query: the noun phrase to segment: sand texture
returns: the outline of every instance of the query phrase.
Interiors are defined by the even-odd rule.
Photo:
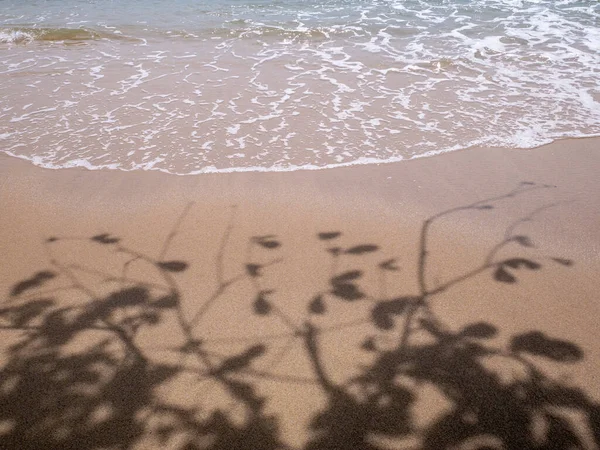
[[[14,158],[0,156],[0,343],[0,448],[265,449],[600,449],[600,304],[597,297],[600,286],[600,139],[563,140],[534,150],[473,149],[395,164],[287,173],[252,173],[176,176],[161,173],[41,169]]]

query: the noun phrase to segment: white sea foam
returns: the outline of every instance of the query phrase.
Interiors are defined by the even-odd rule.
[[[0,43],[16,44],[21,43],[27,43],[32,41],[36,38],[32,33],[28,33],[20,30],[0,30]]]
[[[251,166],[247,165],[223,168],[219,168],[212,165],[208,165],[195,170],[180,172],[159,167],[155,165],[165,160],[160,157],[145,163],[136,164],[130,167],[125,167],[119,164],[94,164],[84,159],[73,159],[61,164],[55,164],[40,157],[29,157],[8,151],[2,151],[7,155],[28,161],[39,167],[55,170],[59,170],[67,168],[84,168],[91,171],[102,170],[116,170],[128,172],[140,170],[147,171],[157,171],[172,175],[183,176],[207,174],[259,172],[286,172],[323,170],[366,165],[375,165],[397,163],[403,161],[430,157],[483,145],[483,142],[472,142],[465,145],[427,151],[407,158],[400,156],[390,157],[385,159],[368,157],[361,157],[355,160],[341,163],[333,163],[325,165],[306,164],[300,165],[291,164],[267,166],[261,165]],[[514,142],[522,144],[522,149],[529,149],[541,146],[554,141],[550,138],[544,141],[537,141],[525,138],[517,137]],[[576,133],[560,137],[564,138],[578,138],[583,137]],[[244,154],[229,155],[228,158],[244,158]],[[584,137],[600,137],[600,133],[586,136]],[[508,147],[517,147],[509,144]]]
[[[51,169],[75,166],[129,170],[160,170],[177,174],[257,170],[278,171],[336,167],[426,157],[475,145],[529,148],[565,137],[582,137],[600,134],[600,5],[575,2],[475,0],[471,2],[375,2],[371,4],[335,1],[322,4],[304,3],[301,11],[285,0],[277,7],[266,3],[258,14],[242,1],[234,11],[209,2],[206,7],[213,15],[193,11],[184,21],[176,8],[192,0],[181,0],[160,12],[161,22],[143,19],[144,25],[122,25],[133,15],[126,3],[115,6],[119,24],[91,4],[76,22],[60,17],[60,8],[27,18],[27,5],[7,0],[21,22],[35,25],[20,32],[10,19],[0,19],[0,44],[6,44],[0,61],[5,81],[0,87],[0,149]],[[84,25],[93,31],[58,28],[47,46],[13,45],[19,42],[30,43],[51,24],[64,23],[66,27]],[[108,32],[135,39],[100,38],[89,44],[68,47],[59,43],[62,35],[85,39]]]

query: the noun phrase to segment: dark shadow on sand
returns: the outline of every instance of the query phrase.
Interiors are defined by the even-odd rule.
[[[281,434],[278,415],[266,407],[268,400],[258,389],[264,380],[313,385],[327,398],[325,407],[314,412],[304,450],[323,450],[407,448],[440,449],[572,449],[600,447],[600,407],[583,390],[569,386],[545,373],[537,362],[544,359],[567,365],[585,357],[577,344],[534,330],[512,336],[505,347],[492,343],[500,330],[491,322],[474,322],[456,330],[445,324],[432,308],[437,296],[487,272],[498,283],[516,284],[524,271],[538,272],[550,263],[569,268],[571,259],[521,256],[517,248],[533,248],[530,237],[516,233],[517,224],[530,219],[536,211],[514,222],[479,265],[434,287],[428,277],[429,235],[432,224],[451,213],[494,209],[496,204],[545,187],[526,181],[508,193],[436,214],[422,223],[417,261],[418,293],[408,296],[376,296],[359,284],[363,270],[338,270],[347,258],[359,259],[380,249],[369,242],[345,248],[337,244],[342,232],[326,230],[316,236],[331,259],[328,288],[314,288],[314,295],[306,300],[306,317],[299,321],[273,300],[282,286],[267,286],[262,279],[271,266],[279,264],[278,249],[284,244],[274,235],[250,237],[242,274],[227,278],[222,267],[234,221],[224,228],[215,266],[216,288],[194,311],[184,310],[177,276],[188,269],[188,261],[164,259],[186,215],[186,208],[167,238],[157,259],[126,247],[119,237],[104,233],[81,240],[112,248],[121,256],[126,256],[121,275],[97,274],[123,287],[106,295],[80,281],[81,267],[64,264],[53,254],[53,247],[68,237],[49,238],[45,244],[51,267],[15,284],[0,308],[0,329],[11,334],[0,371],[0,447],[4,449],[40,449],[143,448],[150,443],[167,448],[197,449],[289,449]],[[250,301],[254,315],[284,323],[289,341],[299,342],[312,373],[310,377],[283,377],[255,366],[268,351],[270,342],[249,342],[228,352],[211,350],[210,340],[197,325],[231,287],[242,280],[251,281],[255,292]],[[342,383],[332,380],[322,348],[323,332],[314,318],[328,315],[332,301],[371,305],[361,323],[369,323],[372,331],[355,351],[372,353],[374,363],[361,367],[357,375]],[[203,413],[203,399],[178,405],[162,400],[159,389],[182,376],[200,385],[206,381],[218,385],[232,406]],[[169,320],[173,320],[182,338],[175,358],[157,359],[139,344],[139,335]],[[434,386],[449,404],[426,429],[419,429],[414,422],[415,386],[423,384]],[[157,279],[143,283],[129,276],[128,269],[133,262],[142,262],[157,269]],[[485,362],[493,358],[521,369],[522,376],[505,380]],[[376,269],[382,281],[399,271],[396,259],[381,260]],[[382,345],[378,334],[394,331],[395,340]],[[254,251],[273,252],[268,262],[254,258]],[[62,287],[46,288],[49,282],[59,277],[66,282]],[[411,441],[413,445],[390,447],[389,442]],[[516,254],[508,258],[500,257],[508,249]],[[347,326],[340,333],[352,333]]]

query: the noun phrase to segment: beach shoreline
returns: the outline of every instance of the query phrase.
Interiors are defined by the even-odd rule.
[[[547,335],[576,344],[585,356],[565,366],[541,358],[540,365],[570,386],[579,386],[599,403],[600,333],[597,328],[600,257],[600,199],[597,174],[600,169],[600,138],[560,140],[537,149],[471,149],[403,162],[313,171],[176,176],[153,172],[89,171],[81,168],[49,170],[0,154],[0,246],[4,260],[0,272],[0,298],[11,304],[17,284],[45,270],[78,272],[84,266],[98,272],[77,275],[89,287],[105,296],[114,282],[97,273],[114,273],[127,260],[119,246],[153,256],[148,261],[183,261],[186,266],[172,266],[187,314],[226,279],[254,263],[261,274],[233,287],[223,302],[211,309],[202,329],[202,339],[231,340],[285,332],[285,323],[274,324],[252,303],[257,291],[269,294],[292,323],[304,323],[307,305],[331,280],[331,248],[337,246],[348,253],[336,271],[361,271],[360,289],[377,298],[419,295],[419,274],[423,269],[423,258],[427,259],[427,288],[433,291],[454,278],[462,281],[436,294],[435,311],[453,331],[468,323],[491,322],[501,331],[495,341],[502,345],[512,334],[540,330]],[[318,410],[327,404],[327,396],[313,387],[302,388],[282,381],[264,380],[255,387],[266,397],[266,409],[278,419],[283,441],[297,447],[311,439],[310,424]],[[328,375],[341,384],[371,360],[356,347],[373,332],[365,323],[357,331],[321,342]],[[328,327],[369,316],[369,302],[343,302],[327,297],[328,317],[314,319],[315,326]],[[208,410],[224,402],[216,393],[186,399],[189,380],[156,389],[169,404],[191,405],[200,400]],[[301,347],[292,349],[273,371],[282,379],[312,373]],[[168,361],[156,345],[178,342],[173,330],[166,326],[138,337],[150,357]],[[477,269],[491,254],[495,259],[514,258],[536,262],[501,274]],[[50,297],[66,304],[81,304],[81,294],[58,292]],[[131,269],[138,278],[158,283],[160,275],[143,267]],[[433,420],[431,411],[415,408],[415,425],[425,426]],[[387,261],[394,269],[385,285],[375,268]],[[421,235],[433,216],[427,250],[419,256]],[[12,329],[0,330],[7,344],[18,338]],[[431,401],[442,410],[449,407],[429,391]],[[11,354],[8,344],[4,346],[2,363],[7,365]],[[318,233],[341,233],[330,241]],[[249,242],[257,247],[249,260]],[[217,353],[228,346],[215,343]],[[511,368],[503,376],[515,376]],[[354,292],[346,286],[346,297]],[[460,278],[474,271],[477,275]]]

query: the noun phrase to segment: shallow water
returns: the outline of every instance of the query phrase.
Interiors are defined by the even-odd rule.
[[[288,1],[147,1],[55,1],[7,1],[0,4],[0,150],[51,169],[76,166],[130,170],[154,169],[181,174],[222,171],[263,170],[290,170],[393,161],[426,156],[473,146],[530,148],[559,138],[600,135],[600,3],[593,1],[377,1],[337,0],[325,2]]]

